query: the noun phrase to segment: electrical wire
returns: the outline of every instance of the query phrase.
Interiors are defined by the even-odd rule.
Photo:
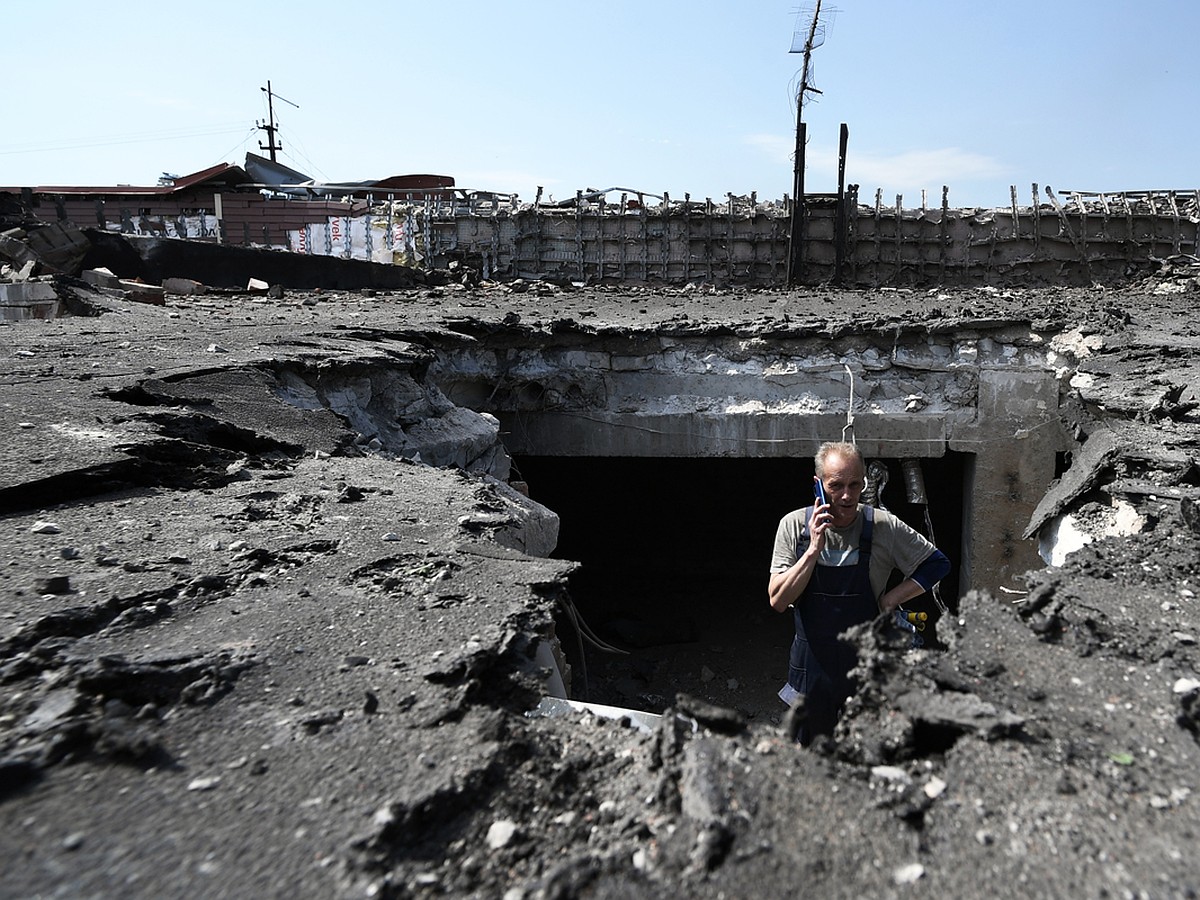
[[[842,438],[843,442],[847,442],[847,432],[849,432],[849,439],[851,443],[856,443],[854,436],[854,418],[853,414],[854,394],[854,377],[853,373],[847,364],[844,368],[850,379],[849,398],[847,409],[847,422],[842,431]]]
[[[288,145],[297,148],[298,159],[290,153],[285,151],[284,155],[290,158],[299,165],[302,161],[313,175],[319,176],[322,180],[327,182],[331,179],[307,156],[305,147],[290,131],[287,133]],[[282,137],[282,132],[277,124],[277,131],[281,136],[280,141],[281,145],[283,144]]]
[[[606,653],[621,655],[630,655],[629,652],[613,646],[598,638],[583,619],[571,599],[565,592],[560,592],[557,599],[571,623],[575,632],[580,666],[583,679],[583,687],[582,692],[584,701],[588,699],[588,675],[584,645],[585,641],[596,649]]]
[[[236,150],[240,147],[244,149],[246,144],[257,130],[257,126],[252,126],[244,135],[239,143],[235,144],[232,148],[219,156],[214,165],[221,163]]]
[[[225,124],[214,125],[201,128],[178,129],[160,132],[147,132],[73,139],[66,141],[0,146],[0,155],[13,155],[31,153],[53,152],[140,143],[151,143],[225,134],[239,133],[243,124],[238,122],[237,129]]]
[[[563,598],[564,605],[568,606],[572,621],[576,624],[584,638],[594,648],[603,652],[621,655],[629,655],[629,651],[618,648],[604,641],[593,632],[579,613],[577,609],[569,598]]]
[[[589,695],[587,666],[581,631],[573,604],[563,594],[559,594],[559,601],[572,624],[575,634],[580,666],[583,680],[582,689],[583,700],[587,700]]]

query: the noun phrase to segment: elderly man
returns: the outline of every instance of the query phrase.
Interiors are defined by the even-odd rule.
[[[781,519],[776,534],[769,585],[769,603],[777,613],[794,608],[795,636],[791,649],[788,681],[779,695],[789,706],[799,694],[806,697],[806,716],[797,739],[807,747],[818,734],[831,734],[843,704],[852,692],[849,673],[856,663],[855,648],[837,637],[848,628],[891,611],[933,587],[949,570],[949,561],[934,545],[889,512],[858,503],[866,482],[863,454],[851,443],[824,443],[815,455],[815,490],[824,490],[813,506],[791,512]],[[885,590],[894,569],[905,577],[891,590]]]

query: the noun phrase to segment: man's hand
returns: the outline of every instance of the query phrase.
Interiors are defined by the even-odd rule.
[[[808,525],[808,530],[810,534],[810,545],[818,556],[823,551],[826,541],[826,531],[832,526],[833,518],[830,504],[819,504],[814,506]]]
[[[926,589],[913,579],[909,578],[903,581],[891,590],[883,594],[879,599],[879,605],[881,612],[890,613],[907,601],[921,595]]]

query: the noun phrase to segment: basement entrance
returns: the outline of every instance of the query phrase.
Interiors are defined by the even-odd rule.
[[[811,502],[811,458],[709,458],[526,456],[515,457],[514,474],[528,483],[532,498],[560,514],[561,528],[556,556],[581,562],[581,569],[571,577],[570,594],[581,617],[598,636],[629,655],[607,653],[585,644],[582,661],[573,627],[563,618],[558,633],[572,670],[574,699],[660,713],[681,691],[774,722],[785,709],[775,695],[787,676],[787,655],[793,633],[791,615],[772,612],[767,601],[769,566],[776,524],[786,512]],[[953,609],[958,596],[964,525],[964,495],[969,497],[973,455],[952,452],[922,462],[936,541],[955,566],[942,584],[942,597]],[[907,503],[900,461],[891,459],[882,504],[924,534],[924,508]],[[931,597],[926,596],[907,605],[937,614]]]

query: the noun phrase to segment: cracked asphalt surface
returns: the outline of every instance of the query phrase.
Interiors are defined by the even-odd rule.
[[[1200,880],[1192,849],[1200,826],[1200,664],[1197,368],[1200,352],[1194,290],[1164,278],[1119,288],[808,291],[426,287],[386,292],[289,292],[281,302],[230,290],[146,307],[64,284],[98,315],[0,325],[2,562],[0,580],[0,851],[6,862],[0,894],[13,897],[358,896],[600,897],[873,896],[1195,896]],[[989,318],[1056,323],[1087,336],[1064,405],[1083,444],[1103,434],[1112,445],[1060,505],[1085,515],[1120,496],[1147,519],[1142,533],[1092,542],[1057,567],[1029,573],[1027,595],[968,594],[938,632],[946,650],[907,652],[881,622],[859,628],[863,685],[832,742],[803,752],[772,724],[681,696],[651,734],[614,719],[529,717],[544,687],[534,649],[553,628],[575,564],[522,553],[546,524],[540,511],[491,478],[368,452],[356,427],[324,406],[285,403],[283,387],[386,368],[421,384],[433,342],[459,340],[462,324],[528,332],[813,333],[838,338],[881,327],[944,328]],[[404,408],[419,420],[426,399],[414,394]]]

